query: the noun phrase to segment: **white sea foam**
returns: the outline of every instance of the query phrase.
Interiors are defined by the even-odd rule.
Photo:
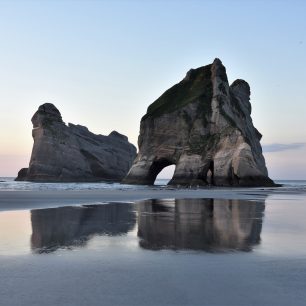
[[[113,190],[149,190],[153,188],[165,188],[169,180],[167,179],[157,179],[154,186],[138,185],[129,185],[117,183],[106,183],[102,182],[88,183],[43,183],[18,181],[14,181],[14,178],[10,177],[0,177],[0,191],[26,191],[49,190],[56,190],[60,191],[65,190],[106,190],[104,189]],[[276,183],[284,185],[284,186],[276,189],[282,190],[300,191],[306,191],[306,180],[275,180]]]
[[[169,180],[165,179],[157,180],[155,186],[132,185],[128,185],[117,183],[106,183],[102,182],[86,183],[47,183],[18,181],[14,181],[14,178],[10,177],[0,177],[0,191],[26,191],[49,190],[99,190],[103,189],[118,190],[141,190],[151,188],[164,188]]]

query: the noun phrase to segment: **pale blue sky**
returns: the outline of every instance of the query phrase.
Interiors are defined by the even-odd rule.
[[[251,89],[252,116],[255,125],[263,135],[262,144],[270,146],[265,155],[271,178],[306,179],[306,145],[290,146],[295,143],[306,143],[306,1],[116,1],[0,1],[0,175],[14,176],[19,168],[27,165],[32,147],[30,118],[41,103],[48,102],[54,103],[61,111],[64,121],[83,124],[96,133],[107,134],[115,129],[129,137],[130,141],[136,144],[139,130],[139,122],[147,107],[168,88],[182,79],[188,70],[211,63],[215,57],[219,57],[227,69],[230,83],[240,77],[249,82]]]

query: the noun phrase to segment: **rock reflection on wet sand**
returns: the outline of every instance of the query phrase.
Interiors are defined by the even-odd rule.
[[[139,243],[141,247],[149,249],[173,249],[178,250],[182,249],[201,250],[211,252],[223,252],[232,250],[249,251],[260,242],[260,235],[262,227],[262,220],[265,207],[264,202],[253,202],[241,200],[190,199],[188,200],[154,200],[146,201],[139,205],[138,226],[138,235],[140,239]]]
[[[31,240],[31,247],[34,252],[39,253],[48,253],[54,251],[59,248],[70,248],[76,246],[85,247],[88,240],[95,235],[102,235],[115,236],[125,234],[133,229],[135,222],[135,213],[133,210],[133,205],[129,203],[111,203],[106,205],[89,205],[78,207],[64,207],[47,209],[33,210],[31,212],[32,233]]]
[[[251,251],[260,241],[263,214],[265,207],[264,201],[256,202],[241,200],[191,199],[184,200],[153,200],[141,201],[136,204],[126,203],[112,203],[104,205],[95,205],[76,207],[66,207],[36,210],[31,211],[32,234],[31,239],[31,249],[36,253],[50,253],[60,248],[69,249],[76,247],[86,248],[88,241],[95,236],[115,236],[127,234],[137,226],[138,239],[140,248],[156,250],[164,249],[185,250],[198,250],[210,252],[243,251]]]

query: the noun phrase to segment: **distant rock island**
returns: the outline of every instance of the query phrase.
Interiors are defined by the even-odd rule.
[[[211,184],[217,186],[274,186],[273,182],[268,176],[260,142],[262,136],[253,125],[251,117],[250,88],[246,81],[239,79],[235,81],[229,86],[226,70],[219,59],[215,59],[212,64],[195,69],[191,69],[183,80],[169,89],[160,97],[148,107],[147,112],[141,120],[138,143],[139,147],[139,152],[124,182],[131,184],[153,184],[159,172],[165,167],[171,165],[176,165],[174,174],[169,184],[194,186]]]
[[[46,103],[40,106],[32,118],[33,127],[32,134],[34,141],[29,167],[21,169],[18,174],[17,181],[66,182],[121,181],[126,175],[136,155],[136,147],[129,142],[127,137],[114,131],[107,136],[93,134],[85,126],[71,124],[65,125],[58,109],[52,103]]]

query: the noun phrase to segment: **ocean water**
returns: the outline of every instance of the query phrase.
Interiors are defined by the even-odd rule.
[[[15,182],[13,177],[0,177],[0,190],[12,191],[16,191],[20,190],[24,191],[45,190],[88,190],[111,189],[117,190],[128,189],[135,189],[135,190],[151,188],[161,188],[166,187],[169,180],[167,179],[162,179],[156,180],[155,185],[153,186],[133,185],[129,185],[117,183],[92,182],[90,183],[47,183],[16,181]]]
[[[133,185],[129,185],[117,183],[105,183],[101,182],[91,183],[44,183],[22,182],[16,182],[13,177],[0,177],[0,190],[7,191],[16,191],[21,190],[25,191],[44,190],[94,190],[105,189],[124,190],[128,189],[133,190],[139,190],[157,188],[167,188],[167,184],[169,181],[169,179],[157,179],[154,186]],[[291,189],[306,189],[306,180],[275,180],[275,182],[283,185],[284,186],[279,188]]]

